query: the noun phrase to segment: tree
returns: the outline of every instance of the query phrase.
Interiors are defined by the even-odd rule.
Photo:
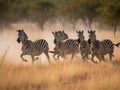
[[[54,16],[54,7],[53,3],[48,0],[38,0],[32,4],[29,11],[31,16],[32,20],[38,23],[38,25],[43,31],[44,29],[44,23],[48,20],[53,18]]]
[[[120,0],[104,0],[104,2],[102,2],[102,6],[97,10],[100,14],[102,16],[100,16],[103,22],[107,25],[111,26],[114,30],[114,35],[115,37],[115,33],[119,24],[120,24]]]
[[[0,36],[2,33],[4,25],[8,25],[9,23],[9,19],[10,19],[8,15],[9,15],[10,8],[9,8],[11,5],[9,0],[0,0]]]
[[[62,12],[59,12],[59,15],[64,16],[62,17],[66,18],[75,25],[75,24],[77,21],[77,20],[81,19],[86,23],[87,23],[90,28],[91,28],[91,25],[93,21],[97,18],[99,14],[96,10],[99,6],[100,8],[100,0],[69,0],[71,1],[66,1],[63,5],[62,3],[62,8],[64,8],[60,11]],[[87,22],[88,20],[88,24]]]

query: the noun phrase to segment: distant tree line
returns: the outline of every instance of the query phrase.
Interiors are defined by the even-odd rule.
[[[66,20],[72,23],[74,26],[78,19],[80,19],[84,21],[84,23],[88,24],[89,27],[92,28],[91,26],[93,22],[96,22],[102,25],[102,24],[107,26],[113,28],[113,29],[115,33],[118,28],[118,27],[120,24],[120,0],[0,0],[0,31],[1,31],[3,27],[10,24],[11,23],[20,21],[25,19],[33,22],[36,22],[41,29],[44,30],[44,26],[45,22],[49,21],[54,22],[57,20],[59,20],[64,26],[64,21]]]

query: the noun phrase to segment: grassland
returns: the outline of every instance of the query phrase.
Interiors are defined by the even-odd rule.
[[[61,89],[66,90],[119,90],[120,88],[120,64],[119,60],[116,60],[112,62],[102,62],[98,64],[94,64],[91,62],[83,62],[80,60],[75,60],[72,62],[67,61],[63,62],[58,62],[49,64],[45,64],[43,65],[39,63],[40,64],[30,65],[31,64],[27,65],[21,64],[17,65],[9,62],[10,63],[3,63],[1,67],[0,68],[0,90],[63,90]]]
[[[69,61],[71,60],[66,60],[61,62],[57,62],[49,64],[42,64],[41,65],[40,60],[45,59],[47,58],[40,58],[38,62],[37,63],[36,61],[34,65],[29,64],[29,61],[31,61],[31,57],[27,64],[23,62],[20,57],[21,49],[21,45],[18,45],[18,43],[16,43],[16,31],[10,32],[9,29],[3,33],[3,37],[0,42],[0,63],[3,61],[2,65],[0,64],[0,90],[120,90],[120,48],[115,47],[114,53],[115,57],[113,58],[113,62],[108,62],[110,61],[105,62],[101,62],[97,64],[92,63],[91,61],[89,62],[84,62],[80,59],[81,57],[76,59],[71,62]],[[38,28],[33,25],[27,23],[27,25],[25,24],[20,24],[14,25],[13,30],[16,30],[16,28],[21,28],[21,27],[25,29],[28,35],[31,40],[35,40],[39,38],[45,38],[48,42],[50,46],[51,51],[54,45],[53,41],[53,37],[51,33],[51,31],[44,32],[40,32]],[[120,32],[116,32],[116,37],[113,36],[113,32],[108,32],[107,30],[105,31],[97,31],[97,38],[101,40],[105,38],[111,39],[114,43],[120,42]],[[72,38],[76,38],[76,33],[71,30],[71,32],[67,32],[71,39]],[[85,39],[88,35],[87,31],[86,30],[85,33]],[[10,45],[10,47],[8,51],[7,48],[9,45]],[[26,59],[30,58],[25,56]],[[32,28],[29,27],[33,26],[32,27]],[[52,56],[53,55],[49,56],[52,57]],[[37,30],[35,31],[32,30]]]

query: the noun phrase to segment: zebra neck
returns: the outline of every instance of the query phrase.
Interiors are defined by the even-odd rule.
[[[22,48],[26,49],[27,48],[31,46],[31,42],[33,41],[28,40],[24,40],[22,43]]]
[[[86,42],[87,41],[83,40],[79,43],[82,44]]]
[[[92,43],[98,43],[100,41],[98,40],[94,40],[96,41],[92,41]]]
[[[56,43],[56,46],[60,48],[63,42],[60,41]]]

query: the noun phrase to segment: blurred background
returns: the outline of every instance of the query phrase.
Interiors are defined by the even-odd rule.
[[[56,23],[56,22],[60,22],[62,26],[63,29],[66,25],[68,23],[72,24],[72,28],[75,29],[78,22],[82,21],[82,23],[91,29],[94,29],[94,27],[109,28],[109,30],[114,29],[112,30],[117,30],[120,23],[119,24],[120,18],[120,1],[118,0],[78,0],[0,0],[0,28],[1,26],[0,30],[1,34],[5,27],[10,26],[11,26],[11,23],[24,22],[30,22],[38,24],[39,30],[44,30],[45,28],[44,24],[45,25],[48,21],[50,25],[50,26]]]
[[[98,39],[103,40],[101,39],[107,38],[111,39],[115,42],[118,42],[120,39],[117,37],[119,37],[120,15],[120,0],[0,0],[0,55],[4,55],[3,54],[9,45],[10,49],[6,58],[15,58],[12,60],[16,60],[16,62],[21,62],[20,58],[18,58],[21,52],[21,45],[19,45],[16,41],[17,37],[17,33],[16,30],[20,29],[24,29],[25,31],[28,35],[29,39],[33,41],[42,38],[46,39],[48,41],[50,48],[50,50],[53,50],[53,46],[54,47],[52,31],[65,30],[69,36],[69,38],[77,38],[76,30],[84,30],[85,32],[85,37],[86,41],[88,37],[87,31],[90,30],[95,30],[97,31]],[[44,59],[44,56],[40,57]]]

